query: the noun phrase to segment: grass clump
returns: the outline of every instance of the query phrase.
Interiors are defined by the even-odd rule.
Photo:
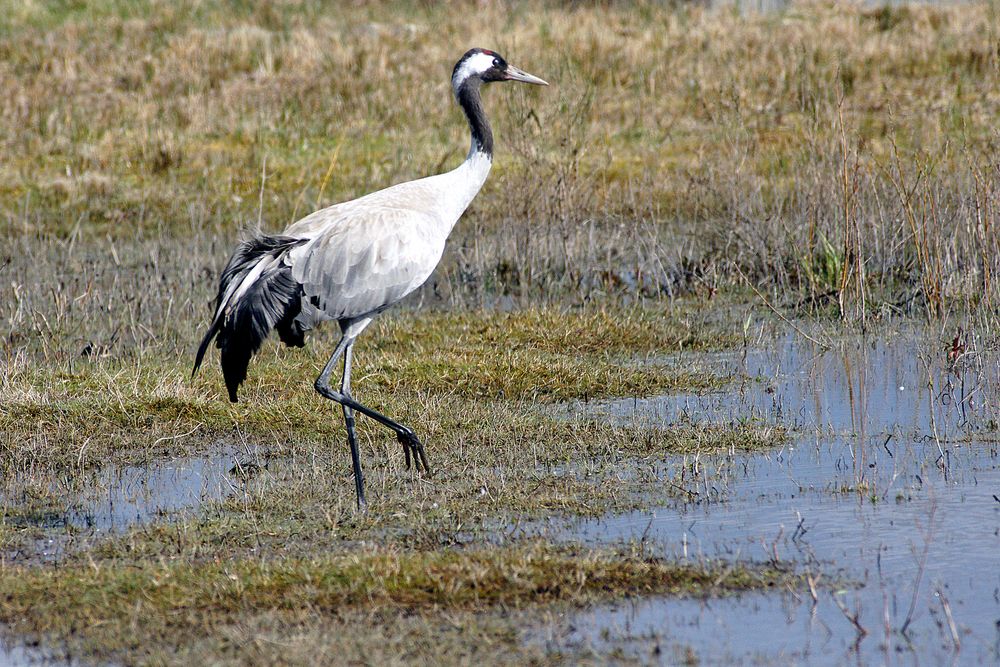
[[[671,564],[635,551],[596,550],[534,542],[489,550],[410,552],[365,547],[352,554],[266,561],[144,562],[135,567],[117,568],[104,563],[48,569],[6,569],[0,577],[0,618],[17,630],[63,642],[88,655],[104,658],[127,656],[138,663],[188,645],[212,641],[227,659],[246,660],[246,647],[225,643],[226,630],[252,610],[267,610],[271,623],[294,637],[303,627],[322,622],[334,629],[324,641],[335,647],[349,617],[360,609],[375,609],[386,622],[416,615],[432,625],[446,625],[451,613],[474,612],[490,614],[497,608],[530,610],[541,604],[580,604],[638,594],[694,595],[775,587],[795,581],[787,573],[771,568],[731,567]],[[493,641],[501,641],[508,650],[522,650],[509,627]]]
[[[696,328],[674,312],[538,309],[514,313],[474,312],[435,313],[379,323],[357,346],[354,391],[365,401],[399,415],[434,437],[450,437],[433,423],[444,416],[435,409],[469,413],[468,401],[515,402],[521,412],[535,412],[535,403],[570,399],[652,394],[663,391],[715,387],[726,381],[712,374],[656,362],[668,352],[722,345],[732,340],[713,329]],[[184,433],[194,448],[230,435],[236,429],[257,441],[292,442],[285,451],[328,441],[341,430],[340,420],[331,418],[332,405],[316,396],[312,383],[334,343],[330,331],[315,337],[305,352],[268,347],[251,365],[249,382],[241,389],[242,403],[229,404],[213,361],[193,381],[189,378],[191,358],[182,350],[167,354],[162,345],[133,357],[70,361],[67,371],[29,363],[6,369],[7,399],[0,406],[0,448],[7,450],[9,463],[33,457],[55,463],[64,458],[74,466],[113,455],[123,461],[185,450],[173,436]],[[471,409],[478,419],[489,421],[489,410]],[[467,420],[459,426],[466,432],[483,430]]]

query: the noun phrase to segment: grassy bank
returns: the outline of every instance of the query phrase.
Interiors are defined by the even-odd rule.
[[[798,293],[794,302],[851,316],[903,309],[936,314],[953,307],[995,303],[997,262],[995,119],[999,102],[995,39],[1000,22],[993,3],[879,9],[824,3],[796,4],[783,13],[757,15],[655,4],[580,6],[492,3],[460,11],[444,5],[406,4],[330,8],[316,2],[171,3],[99,4],[94,8],[13,3],[4,10],[0,78],[8,93],[1,102],[0,203],[8,239],[36,235],[123,240],[195,233],[218,237],[215,267],[238,228],[251,223],[275,230],[314,208],[456,164],[467,150],[464,124],[447,90],[449,67],[469,44],[492,45],[555,83],[544,92],[495,87],[486,94],[500,140],[494,175],[459,229],[438,281],[468,298],[500,293],[528,296],[636,291],[653,295],[741,286],[741,272],[767,291]]]
[[[0,617],[20,630],[66,636],[69,648],[127,657],[127,661],[178,664],[185,660],[264,662],[271,664],[309,663],[444,661],[453,664],[477,657],[506,662],[545,658],[539,650],[517,645],[517,625],[539,604],[571,606],[626,595],[649,594],[704,595],[796,585],[794,578],[777,569],[671,564],[638,553],[561,548],[534,543],[511,548],[465,552],[450,550],[415,553],[362,549],[351,555],[261,561],[184,563],[174,562],[145,563],[136,568],[116,568],[101,564],[50,571],[28,570],[0,579]],[[456,636],[452,624],[459,619],[469,624],[468,637]],[[379,630],[368,631],[370,626],[396,629],[388,646]],[[100,630],[75,636],[71,629],[97,626]],[[475,635],[487,641],[471,641]]]

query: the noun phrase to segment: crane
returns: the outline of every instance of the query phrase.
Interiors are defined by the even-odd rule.
[[[547,86],[546,82],[511,65],[495,51],[473,47],[455,64],[451,79],[454,96],[467,117],[472,141],[465,161],[452,171],[395,185],[346,202],[318,210],[290,225],[279,235],[258,235],[239,243],[221,274],[213,319],[197,351],[192,376],[198,369],[213,338],[220,351],[221,365],[230,400],[236,403],[240,384],[246,379],[249,362],[273,328],[286,346],[303,348],[305,332],[324,321],[336,321],[342,331],[340,340],[313,386],[320,395],[341,405],[347,432],[359,511],[366,509],[364,482],[355,429],[355,412],[361,413],[392,430],[403,447],[407,470],[412,457],[416,469],[430,472],[423,445],[412,429],[355,400],[350,392],[353,343],[376,316],[424,284],[440,261],[450,232],[487,179],[493,160],[493,134],[481,103],[480,88],[484,83],[514,81]],[[344,363],[339,391],[330,386],[330,376],[341,357]]]

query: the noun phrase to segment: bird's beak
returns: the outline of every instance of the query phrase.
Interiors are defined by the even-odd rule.
[[[505,72],[505,80],[516,81],[532,84],[546,86],[550,85],[547,82],[540,78],[525,72],[513,66],[508,65]]]

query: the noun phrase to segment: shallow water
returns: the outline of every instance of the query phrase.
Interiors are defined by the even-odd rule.
[[[645,661],[671,663],[690,650],[702,663],[913,664],[1000,664],[1000,458],[997,434],[1000,357],[995,350],[975,350],[976,340],[961,340],[967,352],[956,360],[943,337],[913,334],[886,341],[851,339],[826,352],[795,334],[786,334],[765,349],[714,358],[724,371],[751,378],[724,392],[578,406],[579,411],[625,420],[730,422],[751,419],[792,428],[789,444],[774,453],[703,457],[663,462],[663,482],[688,489],[687,497],[665,494],[659,509],[576,522],[561,531],[561,537],[596,542],[643,539],[682,559],[778,560],[818,578],[815,603],[809,592],[752,594],[712,601],[656,599],[610,605],[555,619],[529,637],[550,647],[589,646],[602,653],[618,648]]]
[[[947,440],[1000,439],[1000,363],[997,349],[974,349],[974,342],[963,335],[964,355],[953,354],[954,343],[917,332],[898,335],[889,340],[848,339],[835,342],[828,351],[790,331],[768,343],[768,348],[714,355],[708,359],[722,373],[743,378],[733,387],[705,395],[674,395],[643,399],[625,399],[576,407],[580,411],[613,417],[669,423],[684,419],[721,423],[754,419],[812,433],[879,434]],[[989,341],[983,346],[998,345]]]
[[[58,655],[49,650],[38,647],[27,647],[19,645],[9,645],[0,640],[0,667],[37,667],[42,666],[77,667],[82,664],[77,660],[67,656]]]
[[[0,492],[0,502],[8,508],[7,522],[11,525],[39,530],[39,537],[17,547],[16,551],[0,552],[0,558],[6,561],[24,560],[36,563],[57,563],[66,553],[107,535],[121,533],[133,527],[190,516],[206,503],[230,497],[245,487],[245,481],[260,472],[263,463],[256,453],[223,446],[204,456],[151,461],[141,466],[107,464],[97,471],[75,474],[62,478],[26,473],[5,480]],[[79,661],[56,652],[50,646],[30,647],[0,639],[0,667],[39,665],[79,665]],[[9,634],[0,627],[0,637]]]
[[[141,466],[107,464],[97,471],[73,474],[64,478],[51,478],[44,475],[16,475],[0,488],[0,502],[13,509],[5,520],[12,525],[39,529],[41,536],[32,543],[33,552],[2,554],[8,559],[26,558],[47,561],[59,558],[76,541],[83,541],[109,534],[120,533],[132,527],[188,515],[207,502],[217,501],[229,496],[241,486],[239,471],[233,469],[237,462],[253,471],[259,464],[247,463],[256,457],[229,448],[199,457],[182,457],[166,460],[153,460]]]

